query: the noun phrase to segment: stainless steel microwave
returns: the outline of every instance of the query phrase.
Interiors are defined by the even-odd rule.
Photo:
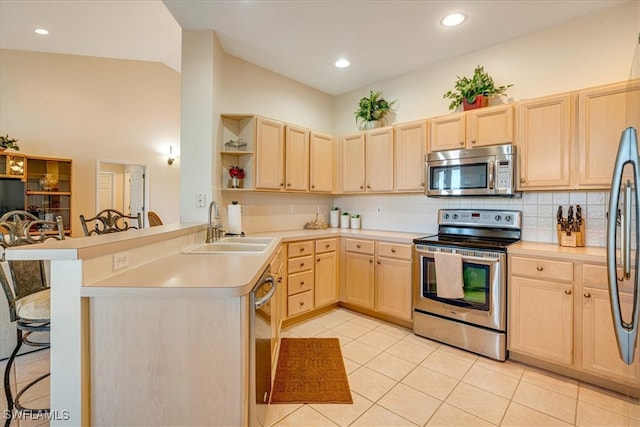
[[[516,147],[511,144],[500,145],[458,150],[453,150],[433,152],[426,155],[426,174],[427,180],[426,195],[431,197],[444,196],[505,196],[512,197],[516,196]]]

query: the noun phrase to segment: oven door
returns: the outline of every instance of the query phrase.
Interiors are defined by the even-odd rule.
[[[505,273],[506,255],[502,252],[446,247],[416,245],[416,253],[418,262],[414,274],[414,308],[419,311],[501,331],[506,331],[506,286]],[[434,252],[441,250],[461,254],[463,265],[464,298],[456,299],[441,298],[437,296],[437,281],[434,256]]]
[[[477,195],[490,195],[495,194],[494,171],[494,163],[495,157],[479,157],[464,159],[457,159],[435,160],[428,161],[426,165],[427,187],[427,196]]]

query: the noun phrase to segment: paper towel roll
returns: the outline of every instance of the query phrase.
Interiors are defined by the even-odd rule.
[[[237,204],[228,205],[228,229],[227,233],[232,234],[239,235],[242,233],[241,216],[241,205]]]

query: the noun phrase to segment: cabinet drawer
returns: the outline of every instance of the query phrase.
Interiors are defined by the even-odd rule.
[[[289,244],[288,253],[288,257],[291,258],[309,255],[313,255],[313,241],[305,241],[303,242],[297,242]]]
[[[291,259],[288,260],[288,272],[289,274],[312,269],[313,263],[313,258],[310,254],[309,256],[300,257]]]
[[[561,282],[573,282],[573,263],[569,262],[555,261],[543,259],[527,258],[517,257],[513,256],[511,260],[511,271],[512,275],[529,277]]]
[[[378,243],[378,256],[385,257],[403,259],[410,260],[412,255],[412,246],[408,245],[389,243]]]
[[[601,289],[608,290],[608,272],[606,266],[602,265],[585,264],[583,267],[582,277],[583,275],[583,285],[587,287],[597,288]],[[618,281],[619,291],[626,293],[633,293],[633,287],[635,271],[631,270],[631,279],[622,281],[623,282]],[[622,277],[622,269],[618,268],[617,271],[617,277]]]
[[[372,241],[351,239],[346,239],[346,249],[347,251],[372,255],[374,254],[374,242]]]
[[[311,290],[306,292],[294,295],[288,297],[288,302],[287,313],[289,317],[308,311],[313,309],[313,293]]]
[[[297,294],[301,292],[308,291],[313,289],[314,281],[314,275],[313,271],[308,271],[300,273],[293,274],[289,274],[288,279],[288,291],[287,295],[292,295]]]
[[[337,239],[333,238],[332,239],[328,239],[318,240],[315,242],[315,250],[316,254],[327,252],[335,251],[337,248]]]

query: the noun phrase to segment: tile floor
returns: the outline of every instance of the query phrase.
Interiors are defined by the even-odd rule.
[[[267,418],[270,427],[308,426],[536,426],[640,426],[640,405],[637,399],[631,402],[612,392],[509,361],[501,363],[416,336],[409,330],[344,309],[339,308],[284,330],[282,335],[286,337],[336,337],[340,339],[354,404],[270,405]],[[49,350],[21,356],[17,359],[17,378],[20,383],[49,370]],[[24,403],[49,405],[49,383],[46,379],[24,397]],[[27,419],[12,422],[11,426],[32,427],[49,426],[48,421]],[[0,398],[0,410],[3,415],[6,408],[3,392]],[[4,372],[4,360],[0,368]]]

